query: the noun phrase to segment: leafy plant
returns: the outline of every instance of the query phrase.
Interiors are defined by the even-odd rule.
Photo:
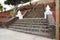
[[[0,11],[2,12],[3,11],[3,7],[1,3],[0,5]]]
[[[10,11],[10,15],[12,18],[15,14],[15,13],[12,9],[12,11]]]

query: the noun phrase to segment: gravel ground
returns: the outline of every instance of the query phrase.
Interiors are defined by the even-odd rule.
[[[12,31],[7,29],[0,29],[0,40],[54,40],[56,39],[51,39],[47,38],[34,35],[27,34],[19,32]]]

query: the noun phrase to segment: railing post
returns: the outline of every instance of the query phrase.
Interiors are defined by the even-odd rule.
[[[56,40],[59,40],[59,0],[55,0],[56,6]]]

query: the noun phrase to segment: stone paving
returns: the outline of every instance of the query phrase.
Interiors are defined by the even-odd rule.
[[[19,32],[12,31],[7,29],[1,29],[0,27],[0,40],[54,40],[56,39],[51,39],[47,38],[34,35],[27,34]]]

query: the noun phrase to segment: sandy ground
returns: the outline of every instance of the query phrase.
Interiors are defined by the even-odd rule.
[[[6,29],[0,29],[0,40],[54,40],[56,39],[51,39],[47,38],[34,35],[27,34],[25,33],[17,32]]]

